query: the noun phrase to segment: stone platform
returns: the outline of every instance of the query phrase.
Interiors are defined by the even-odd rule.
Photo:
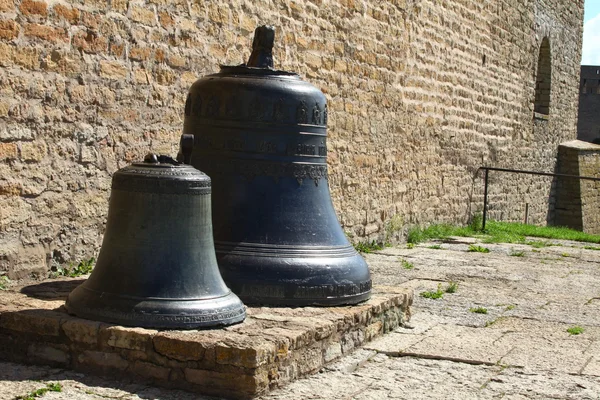
[[[67,295],[82,279],[50,280],[0,293],[0,357],[6,360],[55,366],[108,376],[127,377],[161,386],[232,398],[251,398],[304,376],[318,371],[326,364],[350,352],[375,338],[396,328],[409,319],[413,295],[412,291],[406,288],[374,287],[372,299],[357,306],[330,308],[247,308],[248,317],[245,322],[222,330],[162,331],[124,327],[76,318],[67,314],[63,305]]]

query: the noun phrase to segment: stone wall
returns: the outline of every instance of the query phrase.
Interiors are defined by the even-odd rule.
[[[557,177],[555,181],[556,187],[556,199],[554,225],[565,226],[593,234],[600,234],[600,215],[598,211],[600,207],[600,182]],[[596,178],[600,178],[600,145],[594,144],[578,140],[562,143],[559,148],[558,167],[558,172],[563,174],[576,175]]]
[[[397,238],[401,225],[439,221],[461,223],[481,208],[483,184],[476,170],[483,165],[553,171],[558,143],[575,138],[583,10],[583,0],[447,0],[398,0],[382,2],[371,0],[273,0],[214,2],[182,0],[63,0],[0,0],[0,272],[16,278],[42,272],[52,265],[91,257],[98,249],[103,231],[111,173],[150,151],[175,154],[181,128],[187,89],[197,77],[217,71],[220,63],[238,64],[248,58],[252,32],[258,24],[273,24],[277,30],[275,66],[294,71],[322,89],[329,101],[329,181],[335,206],[345,230],[356,240]],[[540,223],[546,222],[551,183],[524,176],[498,176],[492,178],[490,201],[491,218],[521,219],[525,201],[530,203],[530,221]],[[537,64],[542,38],[549,38],[551,66],[551,92],[548,118],[540,122],[533,118]]]
[[[578,116],[577,131],[577,138],[586,142],[600,141],[600,66],[581,66],[580,87]]]

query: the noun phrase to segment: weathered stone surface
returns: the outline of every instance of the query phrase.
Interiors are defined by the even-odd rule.
[[[101,344],[105,343],[109,346],[124,349],[145,351],[153,347],[152,340],[157,331],[148,329],[116,326],[101,324],[99,331],[99,335]]]
[[[11,330],[12,331],[30,333],[43,336],[58,336],[60,332],[60,320],[61,314],[55,312],[43,310],[29,310],[25,309],[20,311],[4,312],[0,315],[0,327]]]
[[[128,367],[129,363],[118,354],[99,351],[85,351],[77,356],[77,363],[86,366],[94,368],[106,368],[110,370],[124,370]]]
[[[205,364],[215,364],[215,345],[221,338],[217,335],[213,335],[201,332],[178,332],[160,332],[153,337],[154,350],[160,354],[175,360],[184,361],[204,361]]]
[[[69,319],[63,323],[61,327],[65,334],[72,342],[90,344],[98,344],[98,334],[100,326],[100,323],[96,321],[85,320],[76,318]]]
[[[55,346],[43,345],[34,343],[29,346],[28,351],[28,356],[32,359],[36,359],[47,363],[54,364],[68,365],[70,358],[69,354],[67,353],[66,349],[60,349]]]
[[[0,39],[11,40],[17,38],[19,31],[19,25],[15,21],[11,20],[0,20]]]
[[[599,364],[600,327],[597,316],[600,312],[598,264],[600,260],[600,251],[584,248],[587,244],[565,241],[551,241],[556,245],[539,249],[523,244],[478,244],[490,248],[490,254],[467,253],[468,245],[478,241],[461,238],[442,243],[443,250],[427,249],[432,243],[417,245],[414,249],[392,248],[367,256],[375,281],[382,281],[399,291],[413,289],[418,293],[436,288],[438,283],[459,282],[458,291],[436,300],[415,296],[412,321],[394,332],[367,345],[372,350],[358,349],[336,362],[321,367],[317,373],[260,396],[261,400],[349,399],[422,398],[525,399],[594,399],[600,391]],[[47,382],[61,381],[66,398],[89,400],[103,397],[178,399],[208,399],[195,394],[155,388],[141,384],[137,374],[135,383],[102,380],[65,371],[3,363],[0,367],[0,392],[12,398],[42,387]],[[341,345],[333,333],[323,340],[322,354],[315,345],[314,330],[318,320],[340,321],[329,309],[308,308],[301,310],[302,318],[313,319],[303,327],[294,323],[296,310],[271,308],[250,308],[248,322],[217,332],[172,332],[174,341],[186,335],[220,335],[223,340],[230,335],[249,335],[259,333],[298,346],[306,346],[312,355],[305,358],[304,370],[318,369],[318,356],[331,350],[333,356],[341,354]],[[296,379],[302,352],[292,349],[277,368],[267,365],[257,368],[257,376],[269,375],[270,386],[279,387]],[[493,347],[488,356],[482,357],[480,351],[490,346],[488,337],[498,338],[495,343],[501,348],[511,345],[511,350],[494,365],[479,364],[497,358],[497,351]],[[9,291],[1,294],[6,303],[19,305],[32,304],[39,308],[48,301],[25,299]],[[184,369],[209,371],[204,367],[178,365],[172,369],[173,382],[185,380]],[[426,340],[434,344],[415,357],[401,351]],[[240,367],[220,364],[216,368],[231,379],[240,375]],[[126,360],[150,362],[141,358],[141,350],[128,350]],[[197,382],[210,381],[209,374],[188,372],[188,376]],[[220,397],[235,397],[240,395],[222,388],[213,393]],[[469,310],[476,305],[486,307],[488,314],[475,314]],[[401,267],[401,259],[411,260],[415,267],[409,271]],[[574,336],[566,330],[575,326],[583,326],[583,333]],[[435,345],[435,339],[448,342],[447,351]],[[461,354],[458,350],[479,337],[481,342],[473,344]],[[514,251],[524,251],[522,258],[510,256]],[[302,334],[302,328],[312,332],[311,339]],[[386,305],[371,304],[373,309],[384,309]],[[0,309],[9,309],[8,305],[0,303]],[[244,377],[246,387],[254,385]],[[361,305],[356,315],[365,313]],[[359,321],[353,317],[341,320]],[[44,379],[41,384],[33,379]]]
[[[66,314],[63,306],[65,297],[80,281],[76,279],[63,279],[43,282],[20,289],[16,287],[2,294],[5,304],[0,306],[0,355],[14,359],[68,366],[86,371],[114,376],[128,376],[175,387],[192,388],[203,393],[224,395],[240,398],[258,394],[319,370],[326,364],[350,352],[362,344],[383,334],[385,325],[406,322],[410,311],[404,306],[409,304],[413,292],[392,287],[388,291],[375,288],[373,298],[357,306],[330,308],[248,308],[248,318],[242,323],[219,330],[162,331],[113,325],[80,319]],[[21,332],[27,333],[26,338],[19,338]],[[45,310],[46,306],[57,311]]]

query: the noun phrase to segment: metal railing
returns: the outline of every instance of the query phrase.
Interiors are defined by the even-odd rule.
[[[600,181],[600,178],[596,177],[591,177],[575,175],[552,173],[534,171],[522,170],[510,169],[506,168],[488,167],[481,167],[477,170],[485,170],[484,179],[484,202],[483,211],[482,226],[482,230],[485,230],[487,216],[488,194],[488,181],[489,171],[494,171],[503,172],[524,174],[545,176],[558,177],[577,179],[581,180]]]

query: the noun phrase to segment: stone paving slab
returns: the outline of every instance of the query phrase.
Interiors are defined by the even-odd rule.
[[[351,307],[248,308],[246,322],[218,330],[161,331],[149,329],[125,327],[81,319],[68,315],[63,306],[65,296],[75,281],[67,280],[44,282],[24,288],[15,288],[3,295],[4,302],[0,307],[0,357],[10,360],[45,364],[105,375],[130,376],[159,385],[210,394],[217,394],[235,398],[248,398],[317,371],[328,363],[381,335],[394,329],[409,319],[413,292],[404,288],[380,287],[374,289],[372,298],[366,302]]]

